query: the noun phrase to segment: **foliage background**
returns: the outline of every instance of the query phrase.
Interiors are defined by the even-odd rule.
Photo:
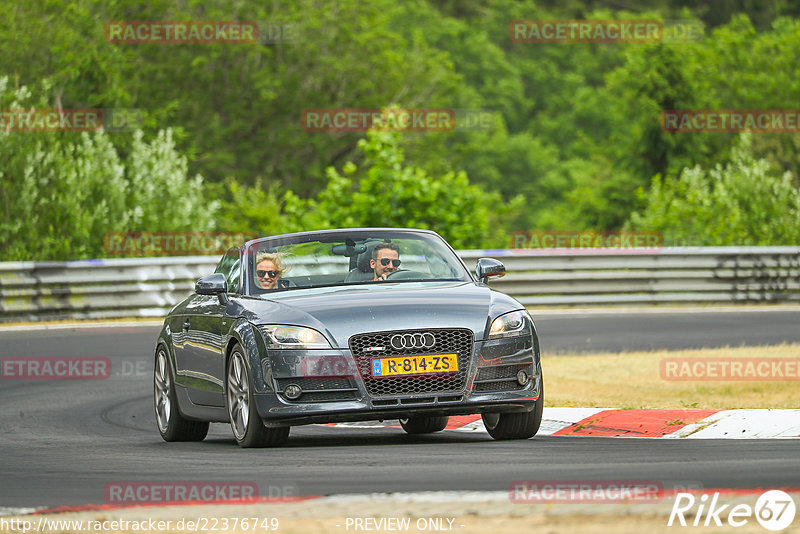
[[[700,5],[684,0],[628,2],[582,0],[523,2],[508,0],[312,1],[196,1],[0,0],[0,110],[16,106],[70,108],[136,108],[146,117],[138,131],[88,134],[0,132],[0,260],[92,258],[104,255],[102,234],[112,231],[225,230],[264,234],[338,226],[381,225],[420,226],[437,230],[457,248],[505,247],[510,231],[638,228],[663,231],[668,240],[696,245],[798,244],[800,135],[668,134],[659,128],[661,109],[796,109],[800,92],[800,7],[786,0],[729,0]],[[498,120],[491,130],[415,134],[313,133],[301,128],[301,111],[314,108],[382,108],[389,107],[478,109],[494,111]],[[514,19],[573,19],[652,18],[697,21],[705,26],[704,39],[688,42],[605,44],[512,44],[507,25]],[[104,23],[117,20],[249,20],[292,27],[292,41],[253,44],[119,45],[105,41]]]

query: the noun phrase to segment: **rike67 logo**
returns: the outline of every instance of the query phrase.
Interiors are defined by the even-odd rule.
[[[677,493],[667,525],[671,527],[676,524],[684,527],[690,524],[695,527],[702,526],[706,527],[711,526],[722,527],[724,522],[733,527],[745,526],[753,517],[763,527],[772,531],[784,530],[792,524],[796,513],[796,506],[792,497],[784,491],[778,490],[769,490],[759,496],[754,507],[747,504],[719,504],[719,492],[714,493],[710,499],[707,494],[703,494],[698,498],[692,493]]]

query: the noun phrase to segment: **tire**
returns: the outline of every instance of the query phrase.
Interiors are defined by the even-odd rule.
[[[290,426],[271,428],[265,427],[256,409],[252,388],[252,383],[244,355],[241,348],[237,345],[233,350],[228,362],[226,376],[226,407],[230,421],[232,432],[239,446],[246,448],[276,447],[286,443],[290,430]]]
[[[401,425],[405,432],[409,434],[427,434],[442,431],[446,427],[449,420],[449,416],[418,416],[400,420]]]
[[[488,413],[482,414],[482,419],[485,427],[490,436],[496,440],[528,439],[532,437],[538,432],[542,418],[544,402],[544,386],[542,381],[540,395],[533,410],[529,412],[500,414],[496,413]]]
[[[181,441],[201,441],[206,437],[209,427],[209,422],[194,421],[186,419],[180,414],[172,373],[170,362],[166,349],[163,345],[159,345],[155,356],[154,375],[154,404],[157,426],[162,437],[166,442]]]

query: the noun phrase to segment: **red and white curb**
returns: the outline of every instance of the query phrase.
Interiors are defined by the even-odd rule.
[[[800,438],[800,409],[757,409],[711,410],[688,409],[683,410],[643,409],[561,408],[544,408],[543,418],[538,435],[620,437],[715,439],[792,438]],[[485,431],[480,415],[452,416],[446,430],[466,432],[478,432]],[[363,423],[341,423],[329,425],[339,427],[380,428],[400,426],[396,421],[387,421],[382,423],[375,422]]]

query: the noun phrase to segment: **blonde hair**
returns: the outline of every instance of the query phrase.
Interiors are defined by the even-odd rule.
[[[282,257],[280,254],[276,253],[259,252],[256,256],[256,266],[264,260],[269,260],[275,265],[276,271],[277,269],[282,276],[288,269],[283,265]]]

